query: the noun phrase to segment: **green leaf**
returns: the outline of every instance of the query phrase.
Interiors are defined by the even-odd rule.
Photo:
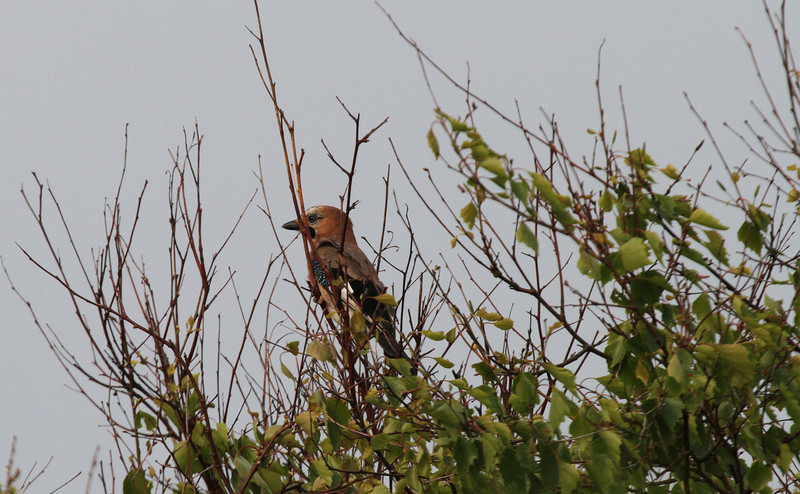
[[[378,451],[385,450],[390,444],[392,440],[392,436],[386,433],[383,433],[372,436],[370,440],[370,445],[373,450]]]
[[[537,389],[538,384],[536,377],[532,374],[523,372],[514,377],[512,384],[512,394],[509,401],[513,408],[519,413],[525,413],[530,411],[530,407],[536,403],[538,398]]]
[[[329,343],[323,341],[317,340],[312,340],[308,348],[308,352],[310,356],[316,360],[323,361],[334,361],[334,353],[332,348]]]
[[[662,168],[659,170],[663,173],[668,177],[674,180],[679,180],[680,176],[676,168],[672,164],[668,164],[665,168]]]
[[[698,208],[692,212],[688,219],[691,222],[696,223],[700,225],[719,230],[726,230],[729,228],[718,221],[715,217],[708,213],[704,210]]]
[[[555,191],[551,182],[544,175],[537,173],[531,173],[534,185],[539,192],[542,198],[550,205],[554,212],[566,212],[566,205],[561,200]]]
[[[536,236],[529,228],[525,222],[521,222],[518,227],[516,234],[516,239],[530,248],[534,253],[538,253],[538,240]]]
[[[295,423],[300,426],[307,436],[311,436],[313,429],[312,427],[314,423],[313,417],[311,411],[305,411],[298,414],[295,418]]]
[[[614,194],[607,188],[600,197],[598,201],[598,206],[605,212],[610,212],[613,207],[615,199]]]
[[[500,159],[493,156],[491,156],[476,163],[481,167],[492,173],[496,176],[500,178],[507,178],[508,176],[506,171]]]
[[[634,277],[631,281],[631,293],[633,301],[641,308],[644,308],[659,301],[662,292],[669,286],[667,281],[655,270],[645,271]]]
[[[649,384],[650,371],[644,363],[642,359],[639,359],[636,366],[635,371],[635,376],[645,385]]]
[[[135,417],[135,427],[137,430],[141,429],[143,422],[147,431],[152,431],[156,428],[157,424],[157,419],[153,415],[141,410],[136,412]]]
[[[540,463],[539,467],[545,487],[539,492],[555,492],[559,474],[558,459],[556,449],[553,445],[547,445],[547,446],[539,449],[540,459]]]
[[[219,451],[224,452],[229,449],[228,433],[228,429],[225,423],[219,422],[216,427],[212,432],[212,437],[215,446]]]
[[[579,258],[577,262],[577,267],[581,273],[597,281],[605,282],[604,278],[607,273],[610,274],[606,268],[604,271],[604,266],[592,255],[585,250],[583,246],[581,246],[580,251]]]
[[[424,330],[423,329],[422,334],[428,338],[434,341],[441,341],[445,339],[445,333],[442,331],[438,331]]]
[[[609,360],[609,366],[613,367],[620,363],[627,354],[627,338],[615,332],[609,332],[609,339],[604,352]]]
[[[568,209],[571,205],[571,197],[557,194],[551,182],[541,174],[535,173],[530,173],[533,183],[539,192],[541,197],[551,206],[552,213],[560,224],[571,234],[574,229],[573,225],[577,222],[569,212]]]
[[[580,480],[580,474],[577,468],[573,464],[559,461],[558,465],[559,483],[562,493],[567,494],[573,492],[577,487]]]
[[[661,260],[664,251],[664,247],[663,242],[657,233],[648,230],[644,232],[645,237],[647,241],[657,258]]]
[[[504,318],[500,314],[487,312],[484,308],[480,308],[475,314],[479,318],[489,321],[494,322],[502,320]]]
[[[459,472],[462,473],[466,471],[478,457],[478,453],[476,445],[469,439],[462,435],[460,435],[456,441],[456,443],[453,449],[453,455]]]
[[[472,368],[482,377],[484,381],[496,381],[497,377],[494,370],[491,365],[483,361],[479,361],[472,365]]]
[[[402,397],[408,389],[403,379],[404,378],[400,378],[391,376],[384,376],[383,378],[388,386],[391,392],[391,396],[397,398]]]
[[[717,346],[717,351],[722,359],[729,364],[731,372],[731,384],[734,386],[741,386],[752,380],[754,376],[754,369],[755,365],[750,357],[750,353],[744,345],[740,344],[722,344]]]
[[[326,464],[326,458],[318,458],[311,462],[310,466],[313,472],[318,478],[323,480],[326,486],[330,486],[333,482],[333,474]]]
[[[346,425],[352,416],[351,412],[346,401],[335,397],[330,397],[325,399],[324,403],[325,405],[325,411],[329,418],[340,424]]]
[[[180,471],[184,472],[186,475],[199,473],[202,469],[202,465],[196,455],[194,448],[188,445],[186,441],[179,441],[173,448],[173,455],[176,465]]]
[[[372,297],[378,302],[386,306],[393,307],[397,307],[398,303],[393,295],[386,293]]]
[[[151,492],[152,483],[147,480],[143,470],[139,469],[133,469],[128,472],[124,479],[122,488],[123,494],[147,494]],[[7,492],[14,492],[16,491],[10,490]]]
[[[297,355],[299,352],[299,341],[292,341],[287,344],[287,348],[292,355]]]
[[[666,398],[663,403],[659,413],[669,427],[673,427],[682,416],[682,412],[685,407],[684,403],[680,400],[675,398]]]
[[[481,435],[480,443],[482,456],[484,467],[488,470],[493,469],[496,464],[498,453],[500,446],[498,439],[492,435],[486,433]]]
[[[453,386],[461,390],[466,390],[470,388],[470,387],[466,380],[462,378],[457,378],[459,379],[454,379],[446,381],[449,383]],[[475,367],[475,365],[472,366]]]
[[[705,233],[709,240],[704,244],[711,254],[725,266],[729,266],[728,254],[724,244],[724,238],[717,231],[711,230],[706,230]]]
[[[605,444],[607,452],[616,466],[619,466],[620,460],[620,447],[622,442],[619,436],[611,430],[603,430],[599,432],[599,436]]]
[[[449,369],[453,367],[454,367],[454,363],[447,359],[442,357],[434,357],[434,359],[437,363],[439,365],[444,368]]]
[[[748,215],[751,220],[756,227],[761,231],[766,231],[768,227],[772,221],[771,217],[765,212],[759,208],[752,204],[748,203]]]
[[[401,375],[406,376],[411,375],[412,371],[411,365],[409,361],[404,358],[387,358],[387,360]]]
[[[460,422],[459,416],[456,412],[451,404],[443,401],[437,401],[434,405],[428,412],[429,415],[435,419],[439,423],[447,426],[454,427],[458,426]]]
[[[460,210],[460,216],[470,230],[473,228],[478,214],[478,209],[474,202],[470,202]]]
[[[669,361],[667,369],[667,376],[673,380],[677,384],[679,393],[683,392],[688,384],[688,377],[678,351],[675,351],[672,355]]]
[[[494,322],[494,325],[500,329],[505,331],[509,330],[513,328],[514,322],[512,319],[506,318],[502,318],[500,321]]]
[[[542,365],[546,372],[560,382],[565,385],[566,388],[573,392],[576,390],[575,376],[569,369],[562,368],[550,363],[544,363]]]
[[[527,204],[528,197],[530,193],[528,183],[523,180],[511,180],[510,185],[512,192],[522,204]]]
[[[184,423],[181,418],[172,406],[168,402],[164,401],[156,400],[160,410],[172,423],[180,428],[184,426]]]
[[[772,479],[772,472],[771,467],[761,462],[754,462],[751,466],[747,473],[746,478],[748,486],[754,491],[759,491],[766,486]]]
[[[698,296],[692,304],[692,311],[699,321],[704,318],[711,312],[711,307],[710,300],[707,293],[703,292]]]
[[[472,141],[466,141],[462,145],[470,148],[473,159],[477,162],[484,160],[492,155],[492,154],[487,146],[476,132]]]
[[[457,133],[461,133],[470,131],[471,129],[466,123],[458,119],[445,114],[441,112],[438,112],[445,118],[446,118],[450,125],[453,132]]]
[[[569,414],[571,408],[576,406],[568,400],[565,394],[557,388],[553,388],[550,399],[549,421],[557,428],[562,422],[565,416]]]
[[[758,227],[749,221],[745,221],[738,230],[737,237],[745,246],[760,256],[764,242],[763,237]]]
[[[502,413],[502,408],[499,403],[495,388],[487,385],[482,385],[468,390],[467,393],[471,396],[476,399],[490,410],[496,413]]]
[[[440,156],[440,151],[439,144],[432,127],[431,127],[427,134],[427,139],[428,145],[437,160]]]
[[[281,361],[280,366],[281,364],[281,370],[282,374],[291,380],[295,380],[295,377],[285,364]]]
[[[776,459],[776,463],[782,471],[784,473],[788,473],[791,463],[794,458],[790,448],[786,443],[782,443],[779,448],[778,458]]]
[[[634,237],[629,240],[620,246],[619,253],[622,259],[622,263],[626,272],[630,272],[642,267],[649,265],[652,262],[649,258],[647,247],[642,239],[638,237]]]
[[[635,149],[630,152],[629,156],[625,158],[625,163],[629,166],[639,169],[644,170],[650,167],[656,166],[656,164],[649,154],[647,154],[643,148],[639,149]]]

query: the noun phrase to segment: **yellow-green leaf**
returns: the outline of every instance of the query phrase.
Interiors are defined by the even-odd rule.
[[[392,307],[397,307],[398,303],[393,295],[385,293],[380,295],[373,297],[375,300],[384,305]]]
[[[518,227],[516,233],[516,237],[518,241],[524,244],[530,248],[536,253],[538,252],[538,240],[536,236],[529,228],[525,222],[521,222]]]
[[[330,345],[326,342],[318,340],[314,340],[309,344],[308,351],[309,355],[313,358],[320,361],[333,361],[334,357],[334,352]]]
[[[720,357],[729,364],[731,371],[731,383],[735,386],[742,385],[753,379],[755,365],[750,358],[750,353],[744,345],[740,344],[720,344],[717,348]]]
[[[441,357],[434,357],[434,360],[442,367],[448,369],[453,367],[455,365],[451,361],[445,358]]]
[[[494,325],[500,329],[505,331],[509,330],[513,327],[514,323],[514,321],[508,318],[502,318],[502,319],[494,323]]]
[[[460,216],[470,230],[471,229],[474,228],[475,220],[478,214],[478,210],[474,202],[470,202],[460,210]]]
[[[679,356],[678,352],[675,352],[669,360],[667,371],[667,375],[673,379],[678,385],[681,391],[685,389],[688,383],[688,377]]]
[[[499,177],[507,177],[507,174],[501,160],[496,157],[487,157],[487,158],[479,162],[478,161],[478,165]]]
[[[678,180],[680,178],[677,170],[672,164],[668,164],[666,167],[661,169],[662,172],[668,177],[674,180]]]
[[[435,341],[440,341],[444,339],[445,339],[445,335],[443,331],[422,330],[422,334],[428,338]]]
[[[706,227],[721,230],[726,230],[729,228],[718,221],[716,218],[704,210],[699,208],[694,210],[688,218],[690,222],[696,223]]]
[[[658,234],[647,229],[644,233],[649,245],[658,259],[660,260],[663,254],[664,250],[664,246],[662,241]]]
[[[311,435],[313,430],[312,429],[312,425],[313,421],[311,411],[306,411],[302,412],[296,416],[295,421],[303,430],[307,435]]]
[[[432,151],[437,160],[440,156],[440,151],[438,141],[432,128],[430,128],[427,134],[427,139],[429,147]]]
[[[567,389],[574,392],[576,388],[575,375],[570,370],[556,366],[556,365],[548,363],[544,363],[543,366],[546,372],[560,382],[565,385]]]
[[[648,250],[642,239],[638,237],[634,237],[629,240],[620,246],[619,252],[626,272],[630,272],[650,264],[651,260],[649,259]]]
[[[640,359],[637,364],[635,371],[636,377],[646,386],[649,382],[649,371],[643,363],[641,359]]]
[[[572,464],[559,461],[558,466],[559,482],[562,493],[571,493],[576,489],[580,480],[580,474],[576,467]]]
[[[610,212],[613,207],[614,197],[613,193],[607,188],[600,197],[598,201],[598,206],[605,212]]]
[[[502,320],[503,318],[502,316],[496,313],[491,313],[487,311],[483,308],[481,308],[474,314],[479,318],[493,322]]]
[[[704,230],[709,240],[708,242],[704,244],[712,255],[723,264],[727,266],[729,265],[728,254],[724,244],[724,239],[721,234],[714,230]]]
[[[366,322],[363,314],[359,310],[354,310],[349,316],[349,329],[354,333],[358,335],[365,333],[366,329]]]
[[[295,377],[285,364],[281,361],[281,371],[285,376],[291,380],[295,380]]]
[[[537,173],[532,173],[533,184],[540,193],[543,199],[552,207],[554,211],[563,211],[566,209],[564,203],[560,199],[558,195],[555,191],[553,185],[544,175]]]

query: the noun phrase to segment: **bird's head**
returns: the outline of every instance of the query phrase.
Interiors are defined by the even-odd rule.
[[[316,244],[323,240],[339,242],[344,231],[346,241],[355,243],[355,237],[353,231],[352,223],[347,217],[347,224],[345,229],[344,224],[346,217],[345,213],[335,206],[313,206],[307,209],[304,215],[309,229],[309,234]],[[281,225],[285,229],[299,231],[301,227],[296,219]]]

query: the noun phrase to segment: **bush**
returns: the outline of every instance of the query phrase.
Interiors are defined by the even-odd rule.
[[[621,146],[605,120],[594,130],[595,152],[574,162],[554,120],[534,132],[520,122],[498,113],[530,146],[530,157],[513,159],[483,139],[473,109],[493,107],[456,83],[468,98],[468,113],[460,118],[439,107],[427,138],[434,156],[451,170],[464,199],[456,206],[433,180],[427,187],[397,158],[423,206],[437,219],[462,258],[473,289],[465,291],[452,266],[437,266],[422,254],[413,222],[397,207],[407,229],[407,264],[391,266],[404,277],[399,292],[385,301],[399,306],[397,323],[422,370],[417,376],[405,359],[383,359],[349,327],[340,328],[317,309],[303,289],[305,265],[288,271],[307,312],[278,308],[289,334],[267,331],[257,339],[252,320],[269,282],[281,283],[283,255],[272,257],[250,311],[244,310],[239,353],[225,365],[207,355],[214,347],[207,321],[219,292],[232,284],[232,276],[218,282],[217,259],[226,242],[210,256],[203,244],[198,129],[174,163],[170,188],[169,286],[155,287],[130,250],[138,224],[122,225],[119,199],[110,205],[104,246],[92,260],[96,271],[83,290],[70,278],[54,248],[55,269],[31,259],[65,288],[76,307],[96,309],[97,319],[79,318],[97,358],[91,363],[75,361],[54,334],[41,329],[78,383],[93,382],[117,398],[95,402],[114,430],[126,472],[122,492],[507,492],[791,492],[799,471],[800,369],[800,252],[796,240],[800,170],[782,157],[800,158],[796,105],[800,104],[800,86],[782,20],[776,27],[791,108],[769,108],[771,140],[756,132],[750,144],[754,164],[732,168],[723,160],[699,181],[688,179],[688,166],[661,165],[641,147]],[[295,147],[294,128],[280,106],[260,31],[260,73],[274,106],[296,213],[305,210],[301,183],[302,155]],[[349,112],[358,135],[350,168],[331,158],[352,185],[359,149],[383,124],[362,133],[360,119]],[[52,235],[44,220],[47,194],[38,180],[39,196],[27,201],[50,246]],[[242,368],[245,346],[261,357],[261,369]],[[349,185],[341,204],[348,213],[353,207]],[[265,193],[262,206],[272,225],[272,213]]]

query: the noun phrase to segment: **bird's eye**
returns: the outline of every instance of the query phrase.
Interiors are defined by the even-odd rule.
[[[316,213],[312,213],[307,216],[307,221],[309,224],[313,224],[318,220],[318,216]]]

